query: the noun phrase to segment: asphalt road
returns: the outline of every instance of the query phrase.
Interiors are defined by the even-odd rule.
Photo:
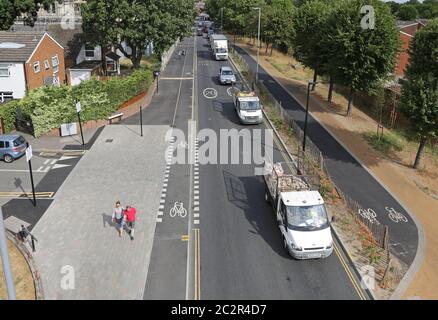
[[[332,179],[339,188],[366,209],[370,208],[376,212],[378,221],[382,224],[388,225],[390,252],[410,266],[417,254],[418,240],[418,230],[415,223],[409,214],[393,196],[322,126],[309,114],[307,134],[323,154],[327,168]],[[283,108],[287,110],[300,127],[303,128],[305,115],[305,109],[280,85],[260,66],[259,71],[259,78],[275,98],[281,103]],[[393,209],[407,218],[407,222],[400,221],[396,223],[389,218],[387,209]],[[243,49],[236,47],[237,51],[241,54],[252,70],[256,71],[256,62]]]
[[[270,206],[264,200],[264,184],[262,178],[254,175],[256,165],[207,164],[200,167],[200,209],[202,220],[200,228],[200,299],[359,299],[358,293],[338,254],[334,252],[329,258],[319,260],[297,261],[289,257],[283,248],[280,232],[276,224],[276,219]],[[230,65],[228,61],[213,61],[207,40],[197,36],[197,71],[198,112],[199,130],[209,128],[218,133],[222,129],[265,129],[265,125],[242,126],[239,122],[226,87],[218,85],[217,74],[221,65]],[[207,87],[217,90],[218,96],[214,99],[208,99],[202,94]],[[274,161],[285,161],[281,154],[281,148],[274,148]]]

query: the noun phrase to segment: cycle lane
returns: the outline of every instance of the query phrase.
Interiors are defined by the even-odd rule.
[[[373,210],[379,223],[388,225],[390,237],[390,252],[410,266],[417,255],[418,239],[418,230],[415,222],[399,201],[353,156],[329,133],[327,129],[317,122],[310,113],[308,124],[308,136],[322,152],[325,160],[326,166],[333,181],[348,195],[365,209]],[[278,101],[281,101],[283,107],[294,119],[301,128],[303,127],[305,114],[303,106],[271,76],[266,72],[264,68],[260,67],[259,78]],[[251,69],[255,70],[256,62],[243,48],[235,47],[249,65]],[[402,220],[393,221],[389,215],[394,210],[399,217],[406,217],[407,223]]]

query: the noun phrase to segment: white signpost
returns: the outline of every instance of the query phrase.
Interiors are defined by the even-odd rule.
[[[26,158],[27,162],[29,162],[33,156],[32,149],[31,145],[30,144],[26,150]]]
[[[81,112],[81,104],[79,100],[76,104],[76,109],[77,113]]]
[[[29,169],[31,180],[32,189],[33,197],[33,205],[36,206],[35,188],[34,187],[33,175],[31,161],[33,154],[31,145],[28,144],[26,151],[26,159],[29,165]]]

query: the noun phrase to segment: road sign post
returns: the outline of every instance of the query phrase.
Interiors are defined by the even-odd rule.
[[[16,298],[15,289],[12,274],[10,267],[9,256],[7,248],[7,241],[6,237],[4,224],[3,215],[1,207],[0,208],[0,252],[3,268],[4,275],[6,283],[7,291],[9,300],[15,300]]]
[[[30,176],[31,180],[32,191],[33,197],[33,202],[34,208],[36,205],[36,200],[34,184],[32,167],[31,160],[32,156],[33,158],[32,147],[27,143],[26,155],[26,159],[28,163],[29,167]]]
[[[142,107],[140,104],[140,125],[141,137],[143,137],[143,130],[142,115]]]
[[[156,91],[158,94],[159,90],[159,81],[160,71],[156,70],[158,71],[154,71],[154,75],[157,80],[157,89]]]
[[[77,101],[76,104],[76,108],[78,119],[81,135],[82,143],[83,146],[84,144],[84,140],[82,127],[80,115],[81,109],[81,105],[80,101]]]

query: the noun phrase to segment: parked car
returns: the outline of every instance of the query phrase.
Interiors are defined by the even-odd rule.
[[[3,159],[6,163],[10,163],[24,155],[26,151],[27,143],[25,139],[20,135],[13,134],[15,135],[0,135],[0,159]]]
[[[219,69],[219,82],[222,84],[232,84],[236,83],[236,78],[231,68],[227,66],[224,66]]]

